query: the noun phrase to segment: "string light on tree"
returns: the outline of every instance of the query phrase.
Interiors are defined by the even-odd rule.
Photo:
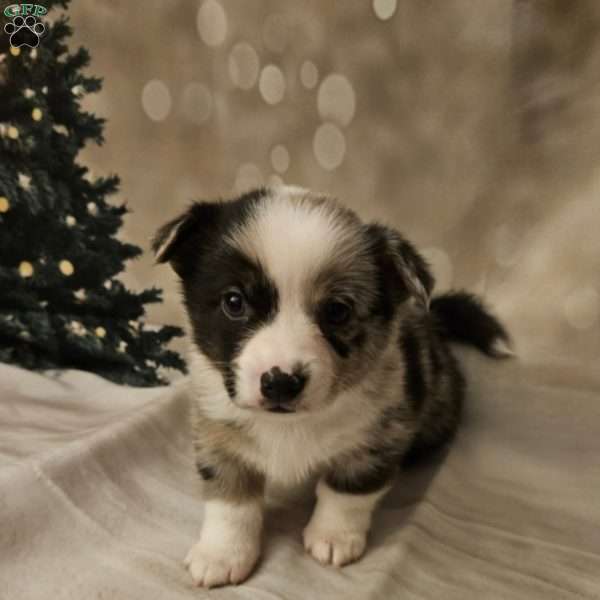
[[[4,54],[0,54],[0,135],[0,357],[0,363],[13,363],[29,369],[86,369],[118,383],[139,386],[165,384],[164,368],[185,369],[185,363],[165,345],[182,331],[169,325],[149,330],[140,323],[148,303],[162,301],[160,290],[153,288],[135,292],[119,279],[128,261],[140,255],[142,249],[118,238],[127,209],[122,204],[109,202],[120,186],[118,176],[98,176],[81,163],[79,153],[88,142],[103,139],[104,121],[81,106],[86,94],[100,90],[101,80],[85,72],[91,58],[86,49],[70,48],[71,27],[60,17],[47,23],[47,32],[38,48],[10,48],[8,38],[4,39]],[[71,0],[49,3],[67,8]]]
[[[31,176],[29,176],[23,173],[19,173],[18,176],[18,184],[23,190],[28,191],[30,190],[31,186]]]
[[[80,337],[86,335],[87,331],[81,322],[73,320],[66,326],[68,330],[75,335]]]
[[[65,259],[60,261],[59,265],[59,269],[63,275],[68,276],[74,275],[75,269],[72,263],[68,260]]]
[[[22,278],[29,278],[33,276],[34,270],[32,263],[27,261],[22,261],[19,265],[19,273]]]

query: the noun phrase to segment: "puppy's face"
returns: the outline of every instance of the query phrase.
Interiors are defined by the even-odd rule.
[[[317,411],[334,402],[340,391],[360,383],[390,342],[390,326],[402,304],[412,297],[425,303],[433,282],[422,260],[398,233],[377,225],[364,225],[354,214],[330,200],[297,188],[282,187],[258,190],[229,203],[199,203],[160,230],[154,244],[158,261],[169,261],[180,276],[196,347],[219,372],[231,402],[242,408],[286,414]]]

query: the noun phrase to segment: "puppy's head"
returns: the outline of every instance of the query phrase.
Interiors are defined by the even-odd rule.
[[[180,277],[195,347],[219,373],[230,400],[241,408],[287,414],[318,411],[334,401],[340,392],[359,383],[390,344],[395,344],[390,329],[407,301],[426,306],[434,282],[424,261],[396,231],[376,224],[364,225],[355,214],[329,199],[292,186],[256,190],[228,203],[206,202],[193,204],[188,211],[159,230],[153,244],[158,262],[169,262]]]

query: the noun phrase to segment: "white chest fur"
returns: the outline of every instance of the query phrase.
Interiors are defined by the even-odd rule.
[[[340,397],[338,406],[308,417],[295,419],[293,415],[287,423],[285,415],[269,415],[268,419],[257,419],[251,426],[250,435],[254,444],[246,457],[265,473],[268,479],[281,484],[290,484],[299,483],[325,466],[336,456],[365,444],[367,434],[377,414],[353,398],[344,399]]]
[[[266,475],[268,480],[284,485],[292,485],[303,482],[306,478],[316,473],[341,454],[365,445],[373,425],[381,416],[382,411],[387,405],[398,401],[398,390],[402,389],[399,371],[394,373],[394,377],[387,377],[389,386],[381,386],[381,394],[367,398],[359,386],[352,391],[341,394],[332,405],[305,416],[278,415],[242,410],[229,400],[224,389],[221,376],[199,352],[191,352],[191,394],[201,404],[203,413],[209,418],[219,421],[239,422],[243,426],[246,443],[240,440],[237,450],[243,459],[253,464]],[[385,394],[385,388],[394,391]]]

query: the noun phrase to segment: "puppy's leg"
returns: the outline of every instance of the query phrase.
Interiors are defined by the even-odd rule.
[[[199,540],[188,553],[185,562],[196,585],[207,587],[240,583],[247,578],[258,560],[260,552],[260,542],[263,520],[263,500],[264,480],[263,476],[251,468],[232,457],[219,456],[217,460],[213,456],[209,465],[205,460],[197,463],[198,471],[205,482],[205,514]]]
[[[311,519],[304,531],[304,547],[315,559],[324,564],[332,564],[339,567],[357,560],[364,553],[368,531],[370,527],[373,512],[378,502],[390,488],[394,469],[385,469],[377,473],[361,476],[354,474],[350,477],[336,470],[320,480],[317,486],[317,503]]]

